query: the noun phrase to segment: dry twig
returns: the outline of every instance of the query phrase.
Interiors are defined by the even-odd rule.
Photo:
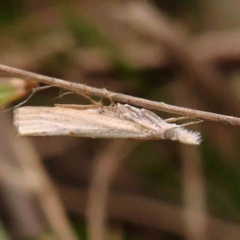
[[[92,171],[92,176],[91,180],[87,205],[87,216],[89,239],[92,240],[98,240],[105,239],[105,224],[107,216],[106,216],[109,193],[110,187],[118,169],[123,160],[135,146],[135,143],[131,144],[125,140],[121,140],[119,141],[115,141],[107,146],[101,154],[95,158]]]
[[[186,116],[193,118],[203,119],[212,121],[216,121],[234,125],[240,125],[240,118],[218,114],[186,108],[175,106],[161,102],[152,101],[140,98],[130,96],[122,94],[108,91],[108,94],[111,99],[115,101],[122,102],[142,107],[149,109],[153,109]],[[97,96],[99,97],[106,98],[106,94],[104,90],[92,87],[86,87],[86,85],[81,84],[67,81],[30,72],[18,69],[3,65],[0,65],[0,74],[10,77],[15,77],[23,79],[29,81],[34,81],[43,83],[48,84],[68,90],[78,94],[86,93],[86,91],[91,95]]]

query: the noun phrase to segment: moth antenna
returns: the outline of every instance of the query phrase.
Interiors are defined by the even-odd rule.
[[[115,106],[116,105],[114,101],[113,101],[106,88],[103,88],[103,92],[106,97],[108,98],[111,103],[110,105]]]
[[[179,125],[179,126],[183,127],[195,124],[197,124],[205,121],[203,120],[196,120],[198,121],[194,121],[183,124]]]

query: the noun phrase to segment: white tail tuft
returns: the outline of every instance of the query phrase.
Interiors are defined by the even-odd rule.
[[[177,140],[183,143],[191,145],[199,145],[202,140],[201,138],[201,134],[198,132],[190,131],[184,128],[176,128],[176,136]]]

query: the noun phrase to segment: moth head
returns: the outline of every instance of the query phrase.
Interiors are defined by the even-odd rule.
[[[177,135],[177,130],[176,132],[177,128],[173,128],[175,127],[168,129],[167,129],[164,134],[165,139],[169,139],[174,141],[177,140],[178,140]]]
[[[167,129],[164,133],[164,135],[165,139],[169,139],[175,141],[179,141],[186,144],[193,145],[199,145],[201,141],[201,136],[199,132],[196,132],[190,131],[184,128],[180,127],[174,127]]]

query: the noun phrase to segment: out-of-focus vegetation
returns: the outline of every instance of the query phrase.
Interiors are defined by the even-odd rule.
[[[29,138],[26,147],[18,147],[22,139],[16,135],[12,128],[11,112],[1,114],[0,130],[1,128],[0,153],[1,220],[4,226],[0,230],[1,237],[3,229],[14,239],[60,239],[55,230],[62,228],[63,221],[51,223],[51,208],[44,208],[44,204],[49,195],[48,191],[37,194],[33,190],[36,184],[44,184],[36,179],[37,173],[25,176],[24,163],[19,157],[25,152],[24,158],[32,162],[32,155],[28,153],[33,146],[36,150],[35,156],[40,160],[59,194],[59,198],[67,214],[70,225],[79,239],[94,239],[94,232],[105,226],[108,239],[224,239],[240,239],[240,132],[239,127],[208,122],[190,128],[201,131],[204,140],[199,147],[183,146],[179,143],[168,141],[137,141],[129,140],[123,143],[119,140],[86,139],[61,137]],[[0,2],[0,63],[38,73],[109,90],[181,106],[240,117],[240,104],[239,100],[240,86],[240,17],[238,0],[222,1],[211,0],[205,1],[176,0],[142,1],[118,1],[99,0],[73,1],[11,1]],[[6,79],[3,75],[0,81],[0,108],[7,108],[22,101],[35,85],[22,82],[16,84],[15,79]],[[90,104],[85,98],[72,94],[59,97],[65,91],[53,88],[35,94],[26,105],[48,106],[58,103]],[[91,196],[99,197],[99,206],[92,206]],[[123,146],[115,163],[114,148],[118,149],[118,145]],[[96,209],[96,216],[89,214],[90,209]],[[171,117],[165,113],[157,113],[164,118]],[[95,218],[102,220],[107,219],[102,226]],[[24,187],[26,182],[33,182],[33,186]],[[70,240],[74,239],[71,234],[66,233]],[[94,191],[96,181],[99,187]],[[97,176],[107,176],[102,179]]]

